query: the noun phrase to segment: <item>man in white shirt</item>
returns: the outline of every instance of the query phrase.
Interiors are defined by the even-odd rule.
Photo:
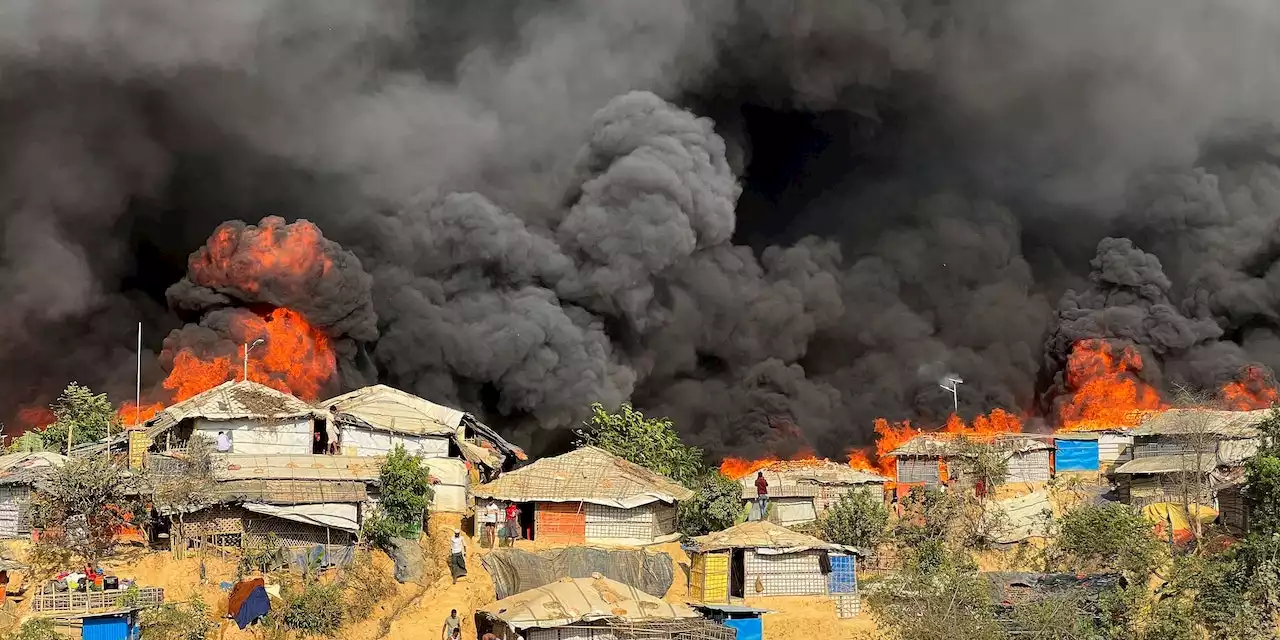
[[[220,453],[226,453],[230,452],[232,447],[230,438],[223,431],[219,431],[216,438],[216,450]]]
[[[482,518],[484,525],[484,532],[483,545],[490,548],[494,546],[496,534],[498,518],[500,510],[495,502],[490,502],[483,511]]]
[[[465,563],[465,542],[461,535],[460,530],[455,529],[453,537],[451,541],[451,551],[450,568],[453,580],[455,585],[459,577],[465,577],[467,574]]]

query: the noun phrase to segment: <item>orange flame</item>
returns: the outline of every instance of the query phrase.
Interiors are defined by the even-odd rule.
[[[258,292],[262,281],[308,283],[327,274],[333,264],[324,249],[324,238],[318,227],[306,220],[287,225],[281,217],[265,217],[257,226],[240,229],[230,224],[224,224],[216,230],[204,247],[191,255],[188,266],[193,281],[212,288],[231,287],[250,292]]]
[[[27,429],[37,429],[45,427],[56,421],[56,418],[52,410],[46,406],[30,406],[21,408],[18,412],[16,417],[17,421]]]
[[[1248,366],[1241,373],[1241,379],[1224,385],[1219,392],[1227,409],[1243,411],[1269,408],[1276,405],[1280,395],[1266,371],[1258,366]]]
[[[329,339],[324,333],[310,325],[300,313],[284,308],[277,308],[264,318],[247,312],[238,316],[231,329],[234,339],[241,345],[263,339],[263,343],[250,353],[248,379],[309,401],[317,401],[327,383],[336,376],[336,357]],[[151,418],[168,404],[184,400],[225,382],[242,378],[244,374],[243,359],[229,355],[201,356],[186,347],[174,356],[172,369],[161,385],[168,393],[169,401],[146,404],[140,409],[140,422]],[[126,402],[118,412],[121,422],[132,425],[135,420],[135,404]]]
[[[1090,339],[1076,342],[1068,359],[1066,373],[1068,385],[1075,390],[1068,400],[1059,406],[1058,419],[1063,431],[1084,431],[1132,427],[1138,424],[1145,416],[1168,407],[1157,390],[1139,379],[1137,375],[1144,367],[1139,351],[1130,346],[1116,347],[1107,341]]]
[[[804,451],[787,460],[780,459],[775,456],[768,456],[764,458],[753,460],[731,457],[725,458],[720,465],[721,474],[732,480],[738,480],[748,475],[757,473],[759,471],[783,466],[792,467],[808,465],[818,466],[828,464],[830,460],[818,458],[810,451]]]

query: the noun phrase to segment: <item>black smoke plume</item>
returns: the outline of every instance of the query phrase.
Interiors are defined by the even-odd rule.
[[[963,376],[960,411],[966,417],[998,407],[1045,415],[1064,391],[1061,371],[1075,339],[1125,340],[1143,351],[1154,384],[1215,387],[1251,365],[1280,367],[1280,160],[1275,153],[1280,26],[1269,3],[1223,2],[1209,15],[1193,1],[990,1],[524,0],[513,2],[392,0],[341,6],[291,0],[95,0],[67,5],[2,1],[6,18],[0,28],[0,191],[6,203],[0,244],[0,363],[9,374],[0,397],[10,409],[45,402],[72,378],[126,399],[132,395],[135,323],[142,320],[151,352],[175,329],[261,304],[296,307],[340,344],[347,388],[377,379],[474,412],[526,442],[555,448],[593,402],[635,404],[673,418],[690,440],[717,453],[755,454],[808,446],[830,456],[869,442],[874,417],[942,421],[952,405],[935,381],[949,371]],[[300,285],[263,281],[256,290],[188,274],[188,260],[225,221],[236,234],[270,214],[320,228],[336,270]],[[146,382],[163,379],[165,361],[147,357]]]

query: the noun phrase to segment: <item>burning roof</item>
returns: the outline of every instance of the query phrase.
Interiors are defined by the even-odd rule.
[[[457,435],[466,412],[436,404],[414,395],[388,386],[379,384],[360,389],[317,403],[317,407],[327,411],[339,422],[372,429],[405,434],[422,435]]]
[[[990,444],[1012,453],[1026,453],[1034,451],[1052,450],[1053,446],[1045,441],[1031,436],[1019,435],[990,435],[985,437],[963,436],[941,433],[920,434],[885,455],[890,457],[909,456],[944,457],[963,455],[963,447],[966,442],[974,442]]]
[[[252,381],[236,381],[223,383],[167,408],[147,422],[147,435],[154,438],[186,419],[201,418],[214,421],[222,421],[238,419],[286,419],[314,415],[314,407],[291,395]]]
[[[1166,409],[1149,415],[1131,432],[1135,436],[1145,436],[1209,434],[1219,438],[1253,438],[1261,434],[1257,426],[1272,414],[1273,409],[1260,409],[1248,411],[1232,411],[1195,408],[1185,409]]]
[[[807,497],[819,495],[823,486],[843,486],[873,484],[882,484],[889,481],[887,477],[853,468],[848,465],[825,460],[815,461],[777,461],[756,471],[763,474],[768,483],[770,496]],[[752,498],[756,497],[755,481],[756,473],[743,475],[738,481],[743,486],[743,498]]]

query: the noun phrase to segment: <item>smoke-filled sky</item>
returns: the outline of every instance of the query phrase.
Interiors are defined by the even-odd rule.
[[[1105,337],[1139,346],[1153,384],[1216,387],[1252,362],[1280,368],[1280,6],[1269,0],[827,0],[388,0],[342,4],[304,0],[0,0],[0,190],[5,202],[0,250],[1,414],[51,398],[71,378],[131,398],[136,321],[146,326],[144,386],[163,379],[165,336],[189,322],[210,329],[209,308],[252,301],[187,275],[188,258],[224,220],[308,219],[321,229],[340,271],[289,302],[330,333],[339,346],[343,387],[379,380],[473,412],[525,444],[556,447],[595,400],[670,415],[690,440],[717,454],[752,454],[806,445],[832,456],[869,441],[873,417],[939,421],[952,407],[937,378],[958,373],[963,415],[1002,407],[1045,416],[1065,389],[1062,366],[1074,340]]]

